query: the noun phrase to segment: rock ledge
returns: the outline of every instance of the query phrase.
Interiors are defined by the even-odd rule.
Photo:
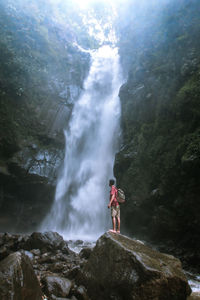
[[[173,256],[160,253],[145,245],[138,241],[129,238],[125,236],[111,233],[106,233],[100,237],[93,251],[90,256],[88,261],[82,269],[79,279],[80,282],[84,282],[92,299],[100,300],[104,299],[133,300],[133,299],[142,300],[181,300],[186,299],[191,292],[191,290],[181,266],[180,261]]]

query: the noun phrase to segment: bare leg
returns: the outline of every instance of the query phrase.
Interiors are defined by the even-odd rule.
[[[116,230],[116,218],[114,217],[112,217],[113,229],[114,233]]]
[[[117,222],[118,224],[117,229],[117,233],[120,233],[120,217],[117,217]]]
[[[113,229],[111,229],[108,231],[116,233],[116,217],[111,215],[112,217],[112,221]]]

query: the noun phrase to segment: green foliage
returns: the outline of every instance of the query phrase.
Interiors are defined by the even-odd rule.
[[[195,237],[200,231],[194,225],[200,222],[199,216],[196,212],[199,208],[199,203],[200,161],[200,84],[200,70],[199,66],[200,58],[200,43],[198,38],[200,23],[199,17],[200,1],[193,1],[190,5],[184,0],[180,3],[169,2],[153,9],[140,12],[133,18],[126,18],[127,22],[125,27],[121,19],[118,25],[121,60],[125,70],[128,70],[128,80],[120,92],[122,107],[123,149],[118,153],[116,159],[115,174],[119,185],[126,191],[130,204],[124,210],[124,221],[129,231],[135,234],[150,236],[157,240],[167,238],[181,240],[185,230]],[[134,13],[130,9],[134,4],[130,3],[128,7],[127,16]],[[189,225],[190,216],[195,217]],[[149,6],[154,5],[149,0]]]
[[[181,159],[183,163],[186,162],[196,163],[199,162],[200,164],[200,129],[197,130],[197,131],[191,134],[185,136],[182,144],[183,144],[182,146],[184,150],[184,154],[183,154]]]
[[[15,1],[11,0],[6,1],[2,0],[0,4],[0,115],[0,126],[1,130],[0,139],[0,160],[6,160],[12,157],[15,152],[31,144],[37,144],[40,148],[47,147],[64,147],[64,141],[62,132],[55,131],[52,139],[48,137],[61,105],[68,105],[67,101],[61,98],[59,94],[69,85],[76,85],[81,87],[84,79],[87,74],[89,66],[89,55],[80,51],[73,43],[78,40],[81,46],[86,46],[80,40],[87,40],[88,45],[95,42],[88,35],[87,30],[79,13],[73,6],[69,0],[63,7],[62,0],[59,7],[48,1],[29,1],[27,2],[19,0]],[[45,135],[49,141],[47,144],[44,138]]]

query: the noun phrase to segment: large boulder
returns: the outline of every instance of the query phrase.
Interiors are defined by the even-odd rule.
[[[198,292],[194,292],[186,299],[189,300],[200,300],[200,293]]]
[[[184,300],[191,293],[191,289],[183,272],[180,261],[171,255],[163,254],[158,252],[138,241],[129,238],[125,236],[111,233],[106,233],[99,238],[95,247],[88,260],[79,274],[78,279],[80,283],[84,283],[88,290],[88,292],[92,299],[99,300],[107,300],[111,299],[124,300],[180,300]]]
[[[56,296],[57,297],[65,297],[69,296],[70,291],[72,287],[72,282],[69,280],[56,274],[47,274],[42,278],[42,282],[44,286],[44,291],[47,296],[51,299],[52,299],[52,295]]]
[[[3,300],[42,300],[42,293],[39,282],[35,274],[29,258],[24,254],[20,252],[16,252],[11,254],[0,262],[0,299]]]
[[[54,252],[61,249],[66,253],[68,254],[71,252],[70,251],[66,243],[63,239],[63,237],[56,232],[45,232],[43,233],[39,232],[35,232],[31,234],[31,235],[24,245],[24,249],[29,250],[36,249],[40,249],[43,253],[48,251],[52,251]]]

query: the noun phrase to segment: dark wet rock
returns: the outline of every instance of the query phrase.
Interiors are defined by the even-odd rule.
[[[59,263],[61,262],[57,262],[55,263],[50,265],[48,269],[52,272],[55,273],[62,273],[67,267],[63,262]]]
[[[140,242],[121,235],[105,233],[98,241],[89,259],[83,268],[79,277],[79,282],[85,285],[88,289],[89,294],[92,298],[97,300],[108,299],[123,299],[126,294],[126,299],[149,300],[149,299],[168,300],[182,300],[187,298],[191,291],[186,278],[184,274],[179,260],[172,256],[160,253],[146,246]]]
[[[85,287],[81,285],[82,286],[78,286],[75,290],[74,293],[75,297],[79,300],[89,300],[89,298],[87,294],[87,291]]]
[[[74,279],[79,276],[81,271],[80,266],[75,266],[69,269],[64,271],[63,274],[66,278],[73,279]]]
[[[8,247],[2,246],[0,248],[0,260],[4,259],[6,257],[10,254],[10,251],[6,248]]]
[[[24,251],[24,254],[29,257],[29,258],[31,261],[34,260],[34,255],[29,251]]]
[[[17,238],[18,240],[17,236],[9,234],[10,233],[4,233],[6,234],[2,234],[0,237],[0,247],[4,246],[5,247],[8,249],[15,250],[16,250],[17,246],[16,247]]]
[[[56,253],[53,252],[49,253],[45,253],[39,257],[37,256],[34,257],[34,269],[40,272],[50,271],[52,273],[57,273],[67,278],[72,279],[65,275],[67,273],[77,265],[79,265],[81,261],[78,257],[74,256],[73,253],[67,256],[66,254],[62,254],[62,253],[56,255],[54,254]]]
[[[54,295],[57,297],[68,297],[69,294],[72,287],[72,282],[69,280],[56,274],[46,274],[41,280],[44,287],[44,292],[51,300],[51,296]]]
[[[199,300],[200,298],[200,293],[198,292],[194,292],[186,299],[189,300]]]
[[[85,248],[92,248],[90,249],[94,248],[94,247],[96,243],[96,242],[93,241],[93,242],[78,240],[69,240],[67,243],[70,249],[74,251],[76,253],[80,253],[81,250]]]
[[[53,299],[51,300],[70,300],[72,299],[68,298],[57,297],[54,295],[53,294],[51,298]]]
[[[39,258],[38,261],[39,264],[50,264],[55,262],[56,260],[56,258],[50,254],[49,253],[45,253],[42,255],[43,256]]]
[[[83,244],[85,243],[81,240],[77,240],[75,241],[74,242],[74,246],[84,245]]]
[[[56,259],[62,261],[68,261],[70,259],[69,256],[69,255],[64,254],[60,253],[59,252],[56,256]],[[70,254],[70,256],[70,257],[74,255]]]
[[[33,253],[35,256],[40,256],[41,255],[41,251],[38,249],[34,249],[29,252]]]
[[[6,257],[13,252],[14,252],[18,251],[21,247],[21,243],[22,245],[24,241],[24,236],[22,235],[23,236],[16,235],[12,235],[8,233],[5,233],[0,235],[0,260],[4,259]]]
[[[71,300],[79,300],[74,296],[72,296]]]
[[[35,274],[29,258],[25,254],[18,252],[14,252],[16,253],[11,254],[6,258],[0,262],[0,300],[13,300],[13,296],[14,294],[14,299],[19,300],[42,300],[42,292],[37,278]]]
[[[69,255],[70,251],[66,243],[60,235],[56,232],[47,232],[43,233],[37,232],[33,232],[27,241],[24,246],[24,249],[28,250],[37,249],[41,250],[44,254],[44,252],[53,251],[55,252],[56,250],[60,249]]]
[[[80,252],[79,254],[81,258],[88,259],[90,256],[92,252],[92,248],[83,248]]]

